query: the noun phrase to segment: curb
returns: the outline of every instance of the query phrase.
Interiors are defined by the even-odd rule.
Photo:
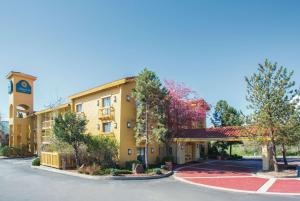
[[[83,174],[75,173],[62,170],[49,167],[45,166],[31,166],[32,169],[37,169],[52,172],[66,175],[71,176],[87,179],[94,180],[144,180],[159,179],[168,177],[172,175],[173,175],[173,171],[169,171],[168,173],[160,175],[148,176],[95,176]]]
[[[149,176],[111,176],[110,180],[144,180],[159,179],[168,177],[172,175],[173,175],[174,172],[172,171],[167,172],[169,173],[159,175]]]

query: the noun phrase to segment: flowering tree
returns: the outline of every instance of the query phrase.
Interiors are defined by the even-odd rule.
[[[210,109],[207,103],[203,99],[197,98],[195,92],[181,83],[178,83],[172,80],[165,80],[165,86],[168,91],[168,95],[167,118],[167,125],[170,133],[175,133],[179,130],[182,129],[197,128],[201,128],[205,127],[206,112]]]

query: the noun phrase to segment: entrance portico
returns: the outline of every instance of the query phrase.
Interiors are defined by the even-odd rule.
[[[207,158],[208,154],[209,144],[210,142],[223,141],[231,142],[238,141],[243,141],[252,140],[245,134],[243,134],[242,128],[238,127],[225,127],[221,128],[196,129],[188,129],[182,130],[175,135],[173,141],[176,145],[176,156],[175,156],[177,164],[182,164],[187,163],[193,161],[197,161],[201,159]],[[263,170],[269,170],[271,165],[271,154],[269,149],[267,141],[266,143],[262,145],[262,166]]]

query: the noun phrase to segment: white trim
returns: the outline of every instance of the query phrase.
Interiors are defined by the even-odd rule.
[[[267,192],[270,188],[276,181],[276,179],[274,178],[269,179],[263,186],[262,186],[256,191],[258,192]]]

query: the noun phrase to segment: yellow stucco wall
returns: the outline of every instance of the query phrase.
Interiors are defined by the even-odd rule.
[[[31,137],[30,128],[30,124],[31,118],[29,117],[29,113],[33,113],[34,99],[34,82],[36,79],[35,77],[20,73],[10,73],[7,77],[13,84],[13,90],[11,94],[9,94],[9,120],[10,134],[9,145],[15,147],[28,146],[31,142],[30,135]],[[22,80],[27,81],[31,87],[31,94],[21,93],[16,91],[16,84]],[[22,105],[22,106],[26,106],[26,112],[28,117],[21,118],[17,116],[18,109],[17,108]]]
[[[69,97],[69,104],[62,105],[55,108],[48,109],[33,113],[34,77],[25,77],[20,74],[8,77],[15,83],[23,79],[29,82],[32,88],[32,93],[30,94],[17,93],[15,90],[10,96],[10,104],[13,108],[10,123],[13,129],[11,134],[12,138],[10,142],[12,146],[16,146],[19,139],[16,138],[17,134],[22,138],[18,145],[26,145],[30,144],[30,150],[34,153],[40,154],[43,145],[48,143],[45,139],[45,133],[51,132],[52,127],[44,127],[47,125],[60,113],[62,114],[70,110],[76,112],[76,104],[82,104],[83,112],[88,121],[87,128],[87,133],[91,135],[103,135],[116,138],[119,145],[119,162],[121,166],[127,161],[137,159],[137,151],[138,147],[144,147],[143,143],[137,145],[134,135],[134,129],[136,117],[136,112],[135,101],[132,97],[132,91],[135,86],[135,82],[134,78],[127,78],[119,80],[73,95]],[[99,119],[99,111],[102,107],[104,97],[110,97],[113,110],[112,118]],[[158,156],[162,156],[165,150],[153,141],[149,144],[149,163],[155,163]],[[29,111],[31,115],[23,119],[16,118],[16,112],[15,107],[20,104],[24,104],[29,106]],[[103,133],[103,122],[111,122],[112,132],[110,133]],[[127,153],[129,148],[131,150],[131,154]],[[132,126],[128,127],[128,122]]]

